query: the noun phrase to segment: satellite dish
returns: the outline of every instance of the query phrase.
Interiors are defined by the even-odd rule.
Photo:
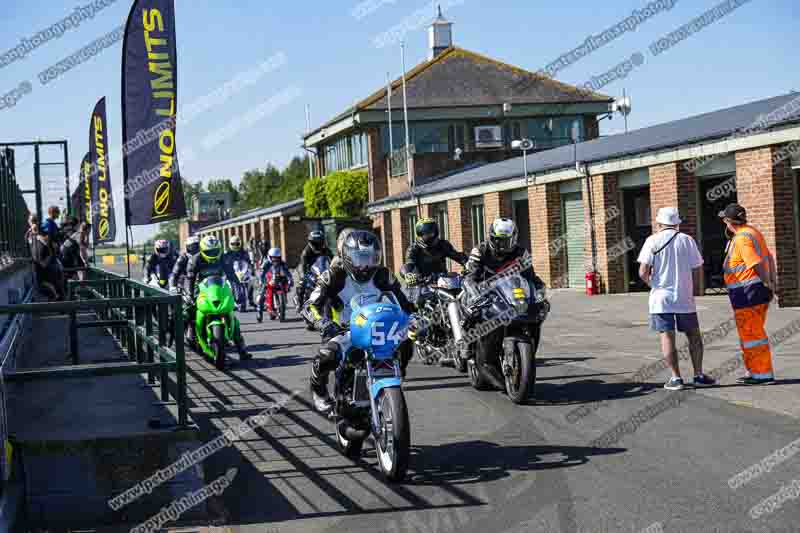
[[[612,110],[621,114],[626,117],[631,113],[632,107],[631,102],[631,98],[627,96],[623,96],[621,99],[615,100],[612,106]]]

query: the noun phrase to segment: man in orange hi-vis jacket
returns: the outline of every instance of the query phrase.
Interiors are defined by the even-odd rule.
[[[773,381],[774,377],[768,336],[765,329],[768,308],[774,294],[776,270],[774,260],[762,234],[753,227],[747,224],[746,210],[738,204],[730,204],[719,214],[726,226],[726,231],[731,237],[726,250],[726,255],[723,265],[725,282],[731,303],[734,311],[748,375],[738,379],[736,383],[747,384],[760,384]]]

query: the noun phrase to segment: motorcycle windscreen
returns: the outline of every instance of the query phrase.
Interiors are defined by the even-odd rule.
[[[203,284],[209,287],[221,287],[225,285],[225,279],[220,276],[211,276],[203,279]]]
[[[532,290],[529,281],[518,275],[503,277],[495,283],[495,289],[502,295],[504,299],[520,313],[526,313],[531,299]]]

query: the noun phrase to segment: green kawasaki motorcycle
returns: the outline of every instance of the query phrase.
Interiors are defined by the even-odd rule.
[[[202,281],[199,285],[199,293],[196,304],[197,309],[195,323],[196,335],[199,351],[206,355],[213,361],[216,368],[223,371],[225,367],[226,349],[228,344],[234,342],[240,326],[235,314],[235,297],[231,286],[222,276],[210,276]]]

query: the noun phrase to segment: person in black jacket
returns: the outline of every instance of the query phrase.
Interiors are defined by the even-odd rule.
[[[467,263],[468,256],[461,252],[457,251],[449,241],[440,238],[438,223],[432,218],[423,218],[415,226],[416,241],[409,246],[406,255],[406,262],[401,268],[401,274],[409,286],[415,286],[420,278],[436,274],[443,274],[447,273],[446,259],[451,259],[463,266]]]
[[[178,288],[183,286],[184,277],[186,276],[188,264],[191,257],[198,254],[200,250],[200,240],[198,236],[191,236],[187,238],[186,245],[186,249],[184,253],[180,255],[173,268],[169,281],[169,287],[171,292],[177,292]]]
[[[88,233],[89,225],[86,223],[80,223],[63,241],[60,248],[60,253],[62,265],[66,269],[84,268],[88,266],[85,262],[81,252],[81,245],[84,240],[88,238]],[[74,279],[79,277],[77,272],[65,274],[65,279]]]
[[[162,288],[166,289],[172,270],[173,270],[176,259],[172,253],[172,246],[170,242],[164,239],[159,239],[154,244],[154,251],[147,260],[143,277],[144,284],[149,284],[151,279],[155,279]]]
[[[539,288],[543,288],[545,284],[535,273],[530,253],[518,244],[518,230],[513,220],[506,218],[496,218],[489,227],[488,239],[474,247],[467,263],[464,290],[473,297],[489,288],[481,286],[481,282],[489,280],[500,271],[515,264],[519,265],[519,275]],[[503,330],[496,330],[478,340],[476,348],[476,360],[479,370],[497,387],[501,389],[505,387],[503,378],[492,363],[491,358],[497,358],[495,347],[497,343],[496,335]]]
[[[366,230],[350,230],[339,244],[338,256],[333,260],[329,269],[322,274],[308,301],[305,311],[327,342],[323,343],[312,364],[311,373],[311,390],[315,408],[321,412],[328,412],[332,408],[333,402],[328,393],[328,377],[330,372],[336,368],[340,359],[351,347],[349,330],[337,335],[340,330],[332,321],[324,317],[322,312],[326,303],[330,303],[336,322],[343,324],[349,323],[351,310],[350,301],[355,295],[379,295],[383,292],[392,292],[405,313],[413,313],[414,307],[406,298],[399,283],[387,268],[381,265],[381,247],[377,236]],[[406,340],[400,345],[401,365],[403,374],[413,354],[410,340]]]
[[[303,250],[300,258],[301,276],[301,283],[298,283],[296,290],[298,301],[302,305],[305,301],[306,295],[303,281],[316,261],[321,256],[326,256],[333,260],[333,255],[325,244],[325,240],[324,233],[320,230],[315,230],[309,233],[308,239],[308,243]]]

